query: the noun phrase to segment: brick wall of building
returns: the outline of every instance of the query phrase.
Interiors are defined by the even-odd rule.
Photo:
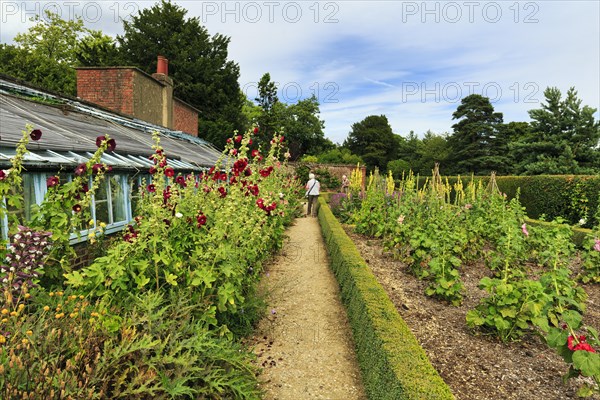
[[[198,137],[198,112],[192,107],[186,103],[174,97],[173,106],[174,129],[182,131],[193,136]]]
[[[97,68],[91,69],[85,68],[77,69],[77,95],[82,99],[99,105],[105,108],[129,115],[134,115],[134,104],[133,100],[134,82],[133,78],[134,70],[130,68]]]

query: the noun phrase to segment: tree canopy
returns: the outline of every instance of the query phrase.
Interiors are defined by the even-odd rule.
[[[344,143],[344,147],[348,148],[351,152],[358,155],[362,158],[369,169],[378,168],[384,172],[388,162],[394,159],[398,149],[398,140],[394,134],[386,116],[384,115],[371,115],[359,122],[353,124],[352,129]]]

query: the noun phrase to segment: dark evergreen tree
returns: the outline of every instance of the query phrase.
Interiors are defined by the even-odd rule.
[[[542,104],[540,109],[529,110],[529,114],[532,120],[530,132],[511,146],[515,157],[518,161],[517,172],[523,174],[593,174],[600,172],[600,152],[598,148],[600,137],[600,122],[594,118],[595,109],[588,106],[581,106],[582,101],[577,98],[577,93],[574,88],[570,88],[564,101],[559,88],[546,88],[544,93],[546,102]]]
[[[454,131],[448,138],[448,142],[450,150],[450,163],[454,171],[448,171],[454,173],[473,173],[484,176],[492,171],[501,171],[506,170],[509,160],[507,154],[508,150],[505,143],[498,137],[499,129],[503,122],[503,114],[495,111],[488,98],[477,94],[472,94],[462,99],[461,104],[453,114],[453,118],[459,121],[452,126]]]

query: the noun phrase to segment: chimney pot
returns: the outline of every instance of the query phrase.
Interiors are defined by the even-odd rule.
[[[168,59],[163,56],[158,55],[157,69],[157,73],[159,74],[163,74],[167,76],[168,76]]]

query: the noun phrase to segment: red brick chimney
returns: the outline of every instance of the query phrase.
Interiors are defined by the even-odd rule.
[[[157,59],[157,71],[151,76],[134,67],[77,67],[77,96],[85,100],[107,108],[145,121],[172,129],[183,131],[194,136],[198,136],[198,110],[173,96],[173,81],[168,75],[168,59],[159,55]]]

